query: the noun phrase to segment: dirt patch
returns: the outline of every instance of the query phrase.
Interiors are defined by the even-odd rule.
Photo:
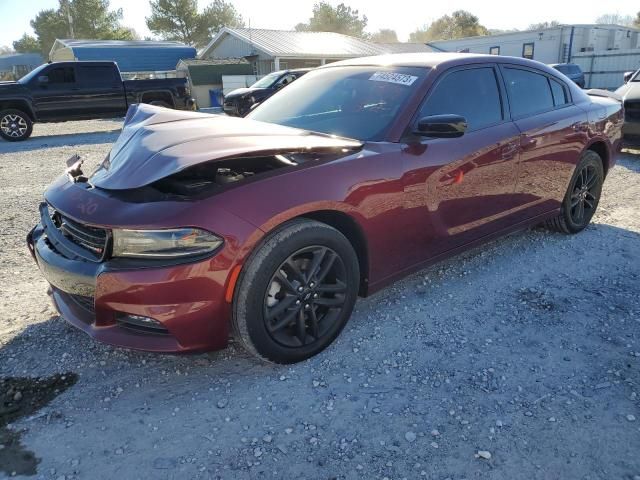
[[[76,383],[78,376],[73,373],[66,373],[51,376],[38,378],[14,377],[0,379],[0,470],[10,475],[34,475],[39,460],[33,452],[27,450],[20,442],[20,432],[9,430],[7,425],[21,418],[32,414],[47,404],[57,396]]]

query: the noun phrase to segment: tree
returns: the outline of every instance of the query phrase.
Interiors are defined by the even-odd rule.
[[[313,10],[313,14],[308,23],[300,23],[294,27],[298,31],[323,31],[334,32],[357,37],[366,37],[364,30],[368,21],[366,15],[359,16],[359,10],[354,10],[350,7],[342,3],[335,7],[323,1],[314,5]]]
[[[634,25],[635,27],[640,28],[640,12],[638,12],[635,20],[634,21]]]
[[[370,35],[370,40],[374,42],[385,43],[398,43],[398,40],[396,31],[391,29],[380,29],[379,31],[374,33]]]
[[[595,19],[595,23],[600,24],[606,24],[628,26],[634,26],[634,18],[630,15],[623,15],[616,13],[612,14],[604,14]]]
[[[10,46],[0,45],[0,55],[4,55],[6,54],[13,53],[13,51]]]
[[[532,24],[528,26],[527,30],[538,30],[556,27],[560,25],[560,22],[556,20],[551,20],[553,21],[548,21]]]
[[[122,26],[120,22],[123,16],[121,9],[115,10],[110,10],[110,0],[59,0],[59,9],[49,9],[40,11],[30,23],[36,35],[39,49],[43,55],[47,56],[56,38],[74,38],[120,40],[129,40],[134,38],[132,30]],[[25,35],[19,41],[25,40]]]
[[[196,46],[203,46],[209,43],[212,36],[225,26],[244,26],[242,18],[232,4],[227,3],[223,0],[215,0],[199,14],[197,0],[153,0],[150,2],[152,13],[146,20],[147,26],[151,32],[166,40],[176,40]]]
[[[16,52],[21,53],[40,53],[41,49],[38,40],[34,37],[25,33],[21,38],[13,42],[13,47]]]
[[[488,29],[480,24],[478,17],[467,11],[462,10],[458,10],[449,15],[444,15],[430,24],[418,29],[410,34],[409,41],[423,43],[435,40],[446,40],[473,36],[488,35]]]

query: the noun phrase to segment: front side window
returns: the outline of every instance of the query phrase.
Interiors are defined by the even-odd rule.
[[[429,95],[419,112],[418,118],[432,115],[445,114],[453,114],[462,115],[467,121],[469,130],[475,130],[501,122],[503,118],[502,107],[498,85],[493,67],[482,67],[455,71],[446,75]]]
[[[288,87],[281,90],[249,113],[248,118],[261,121],[362,140],[379,141],[384,140],[386,133],[428,72],[427,68],[359,66],[321,68],[308,73]]]
[[[46,74],[48,76],[50,84],[75,83],[75,71],[73,67],[57,67],[49,70]]]
[[[522,56],[523,58],[532,59],[534,58],[534,44],[533,42],[531,43],[527,43],[523,44]]]
[[[531,71],[506,67],[503,71],[509,97],[512,116],[517,118],[531,115],[553,109],[554,105],[554,101],[548,79],[545,75],[535,73]]]

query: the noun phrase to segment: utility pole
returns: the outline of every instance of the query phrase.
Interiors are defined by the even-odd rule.
[[[73,19],[71,13],[69,2],[69,0],[64,0],[63,4],[63,8],[65,9],[67,17],[69,29],[69,34],[71,39],[75,38],[73,26]]]

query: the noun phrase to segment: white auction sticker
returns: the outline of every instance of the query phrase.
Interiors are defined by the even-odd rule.
[[[408,86],[412,85],[418,77],[406,74],[397,73],[393,72],[376,72],[368,79],[374,81],[378,81],[392,83]]]

